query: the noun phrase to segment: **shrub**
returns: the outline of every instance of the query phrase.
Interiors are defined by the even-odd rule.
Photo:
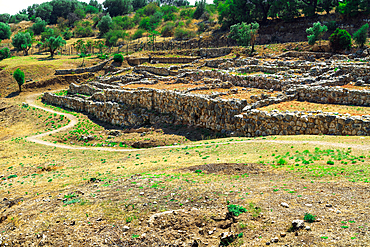
[[[321,23],[319,22],[317,22],[313,24],[313,27],[306,29],[306,33],[310,35],[308,37],[307,35],[309,45],[314,45],[318,39],[320,44],[321,38],[323,35],[328,29],[325,25],[321,25]]]
[[[24,81],[25,77],[23,70],[22,72],[19,68],[15,70],[13,74],[13,78],[16,80],[19,87],[19,92],[21,92],[21,86],[24,84],[25,80]]]
[[[6,47],[0,50],[0,61],[7,58],[10,58],[10,52],[9,48]]]
[[[135,25],[135,24],[132,19],[127,16],[116,16],[118,17],[113,17],[112,19],[116,29],[116,27],[120,27],[122,29],[130,29],[134,27]]]
[[[122,30],[110,30],[109,32],[105,34],[105,44],[108,46],[112,46],[116,45],[117,42],[119,38],[124,38],[129,35],[124,31]]]
[[[316,215],[313,215],[309,213],[305,213],[304,217],[304,221],[306,221],[310,223],[314,222],[316,219]]]
[[[334,31],[335,30],[337,25],[336,21],[329,21],[326,23],[326,27],[327,26],[329,31]]]
[[[71,31],[70,31],[68,27],[63,33],[62,31],[62,35],[65,40],[69,40],[72,36],[73,35]]]
[[[202,173],[202,170],[198,169],[194,171],[194,172],[198,174]]]
[[[360,47],[363,47],[366,42],[368,34],[368,31],[369,25],[366,23],[357,31],[353,34],[353,38],[358,45],[360,45]]]
[[[124,59],[122,54],[114,54],[113,61],[114,59],[114,62],[118,63],[122,63]]]
[[[161,33],[161,35],[164,37],[169,37],[173,36],[174,30],[175,28],[175,24],[173,22],[169,22],[162,28]]]
[[[188,39],[192,38],[196,36],[195,32],[194,32],[190,30],[184,29],[179,26],[175,30],[175,38],[180,39]]]
[[[204,0],[199,0],[201,1],[197,2],[197,7],[193,15],[193,16],[195,19],[199,19],[202,16],[206,9],[206,1]]]
[[[236,40],[238,44],[238,45],[242,46],[247,47],[250,45],[252,46],[251,53],[252,54],[254,50],[254,46],[258,31],[259,27],[259,25],[257,22],[249,24],[247,24],[243,22],[243,23],[236,24],[231,26],[230,29],[230,33],[229,37]]]
[[[47,25],[46,21],[43,20],[39,17],[37,17],[35,22],[32,26],[31,28],[34,33],[34,34],[39,35],[44,31],[45,31],[46,25]]]
[[[160,11],[160,9],[158,5],[156,4],[158,3],[153,2],[151,3],[150,3],[143,8],[143,12],[146,16],[150,16],[159,11]]]
[[[330,45],[334,51],[337,51],[351,48],[351,35],[345,30],[337,28],[333,34],[329,37]]]
[[[135,32],[132,36],[132,39],[137,39],[142,37],[144,32],[146,31],[143,29],[139,29],[136,31]]]
[[[328,163],[326,164],[330,165],[334,165],[334,162],[330,160],[326,162]]]
[[[288,163],[285,159],[281,158],[277,161],[278,166],[279,165],[286,165]]]
[[[149,17],[145,17],[141,19],[139,26],[139,28],[141,28],[147,30],[155,30],[158,26],[160,23],[163,16],[163,13],[157,11],[155,14]]]
[[[107,33],[111,28],[113,23],[112,19],[108,13],[107,15],[102,17],[102,18],[99,22],[97,26],[99,30],[101,36],[102,35],[103,35]]]
[[[194,10],[189,8],[188,9],[184,9],[180,11],[180,17],[185,19],[189,19],[187,18],[191,19],[193,17],[194,11]]]
[[[238,216],[243,213],[248,211],[243,207],[238,205],[232,205],[232,204],[227,206],[229,213],[233,216]]]
[[[77,25],[75,29],[74,34],[75,37],[89,37],[94,36],[94,33],[90,25],[88,26]]]
[[[2,22],[0,22],[0,40],[7,39],[9,39],[11,35],[11,29],[9,25]]]

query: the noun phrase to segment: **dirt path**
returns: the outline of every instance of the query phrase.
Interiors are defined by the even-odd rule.
[[[47,108],[36,105],[34,102],[39,94],[32,94],[26,98],[26,102],[31,106],[37,108],[56,114],[63,115],[69,119],[70,119],[70,123],[67,125],[56,130],[51,131],[44,133],[28,137],[25,139],[28,141],[47,146],[61,148],[77,150],[96,150],[114,152],[123,152],[142,151],[147,149],[118,149],[106,147],[91,147],[73,146],[43,141],[42,138],[43,137],[71,128],[78,122],[77,118],[73,115],[52,110],[52,109]],[[327,146],[339,148],[346,148],[350,147],[354,149],[366,150],[370,150],[370,146],[368,145],[349,144],[339,143],[335,143],[319,141],[295,141],[273,140],[257,140],[252,140],[240,141],[226,142],[210,144],[200,144],[186,145],[168,146],[154,147],[150,149],[165,149],[180,148],[188,146],[204,146],[224,144],[249,143],[264,142],[280,144],[305,144]]]

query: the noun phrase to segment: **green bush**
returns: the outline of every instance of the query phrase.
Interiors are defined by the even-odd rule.
[[[320,42],[323,35],[328,29],[325,25],[321,25],[321,23],[319,22],[317,22],[313,24],[313,27],[306,29],[306,33],[310,35],[308,37],[307,35],[309,45],[314,45],[318,39]]]
[[[116,45],[117,42],[119,38],[125,39],[124,38],[129,35],[124,31],[122,30],[110,30],[109,32],[105,34],[105,44],[108,46],[112,46]]]
[[[67,29],[63,32],[62,33],[63,38],[66,40],[72,39],[70,38],[74,35],[73,34],[69,29],[70,28],[65,28]]]
[[[345,50],[346,49],[350,49],[351,47],[351,35],[345,30],[337,28],[335,31],[329,38],[331,48],[335,51]]]
[[[336,21],[329,21],[324,24],[328,27],[329,32],[330,31],[334,31],[336,29],[337,25]]]
[[[197,7],[193,15],[193,16],[195,19],[199,19],[202,16],[206,9],[206,1],[204,0],[199,0],[201,1],[197,2]]]
[[[113,17],[112,19],[116,29],[116,27],[120,27],[122,29],[130,29],[134,27],[135,25],[134,21],[130,18],[127,16],[116,16],[118,17]]]
[[[0,61],[7,58],[10,58],[10,52],[9,48],[6,47],[0,50]]]
[[[114,54],[113,61],[114,59],[114,62],[118,63],[122,63],[124,59],[122,54]]]
[[[7,39],[9,39],[11,35],[11,29],[9,25],[2,22],[0,22],[0,40]]]
[[[139,29],[136,31],[135,32],[132,36],[132,39],[137,39],[143,37],[143,33],[145,33],[145,30],[143,29]]]
[[[360,47],[363,47],[366,42],[368,34],[368,31],[369,25],[366,23],[357,31],[353,34],[353,38],[358,45],[360,45]]]
[[[195,32],[193,32],[193,31],[182,28],[180,26],[175,29],[175,38],[180,39],[190,39],[196,36]]]
[[[94,36],[94,33],[90,25],[88,26],[77,25],[75,29],[74,34],[75,37],[89,37]]]
[[[328,163],[326,164],[330,165],[334,165],[334,162],[330,160],[326,162]]]
[[[147,30],[155,30],[159,25],[163,16],[163,13],[157,11],[155,14],[149,17],[146,17],[142,18],[139,24],[139,28],[141,28]]]
[[[192,19],[194,12],[194,10],[190,8],[186,8],[188,9],[184,9],[180,11],[180,17],[184,19]]]
[[[101,35],[103,35],[107,33],[112,27],[113,23],[112,19],[108,13],[107,15],[102,17],[102,18],[99,22],[97,26]]]
[[[21,86],[24,84],[25,80],[25,75],[23,71],[22,72],[19,68],[15,70],[13,74],[13,78],[16,80],[19,87],[19,92],[21,92]]]
[[[243,207],[238,205],[231,205],[233,204],[227,206],[229,213],[233,215],[234,216],[238,216],[243,213],[248,211]]]
[[[174,31],[175,27],[175,24],[173,22],[169,22],[162,28],[161,32],[161,36],[165,37],[169,37],[173,36]]]
[[[286,165],[288,163],[285,159],[281,158],[277,161],[278,166],[279,165]]]
[[[314,222],[316,219],[316,215],[313,215],[309,213],[305,213],[304,217],[304,221],[306,221],[310,223]]]
[[[39,35],[44,31],[45,31],[46,25],[47,25],[46,21],[43,20],[39,17],[37,17],[35,22],[32,26],[31,28],[34,33],[34,34]]]

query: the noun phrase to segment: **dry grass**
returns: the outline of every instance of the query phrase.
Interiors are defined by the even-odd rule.
[[[314,103],[308,102],[293,101],[289,101],[287,102],[283,102],[278,104],[266,106],[267,107],[260,108],[260,110],[270,111],[275,110],[283,111],[287,110],[292,111],[314,111],[321,110],[324,112],[336,112],[340,114],[361,115],[369,115],[370,113],[370,107],[352,106],[343,105],[325,104]]]

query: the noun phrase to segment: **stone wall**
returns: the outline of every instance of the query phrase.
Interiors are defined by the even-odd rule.
[[[102,70],[107,63],[113,59],[109,59],[102,62],[97,65],[91,67],[83,68],[71,69],[61,70],[57,70],[55,71],[55,75],[59,75],[74,74],[79,74],[89,72],[96,72]]]
[[[292,94],[296,95],[296,99],[300,101],[305,101],[319,103],[323,103],[347,105],[370,106],[370,90],[356,90],[343,88],[339,87],[317,86],[302,86],[297,86],[293,88],[285,90],[287,94]]]
[[[43,101],[48,103],[66,107],[78,111],[86,112],[95,116],[103,121],[122,126],[137,126],[146,123],[171,123],[192,125],[210,129],[231,135],[250,136],[273,135],[318,134],[353,135],[370,135],[370,116],[362,116],[362,117],[330,113],[314,112],[280,112],[276,111],[268,112],[243,107],[247,105],[246,101],[214,99],[197,95],[152,89],[136,90],[125,90],[107,89],[103,90],[86,85],[71,85],[70,93],[76,93],[93,95],[87,99],[65,96],[59,96],[49,93],[44,94]]]

